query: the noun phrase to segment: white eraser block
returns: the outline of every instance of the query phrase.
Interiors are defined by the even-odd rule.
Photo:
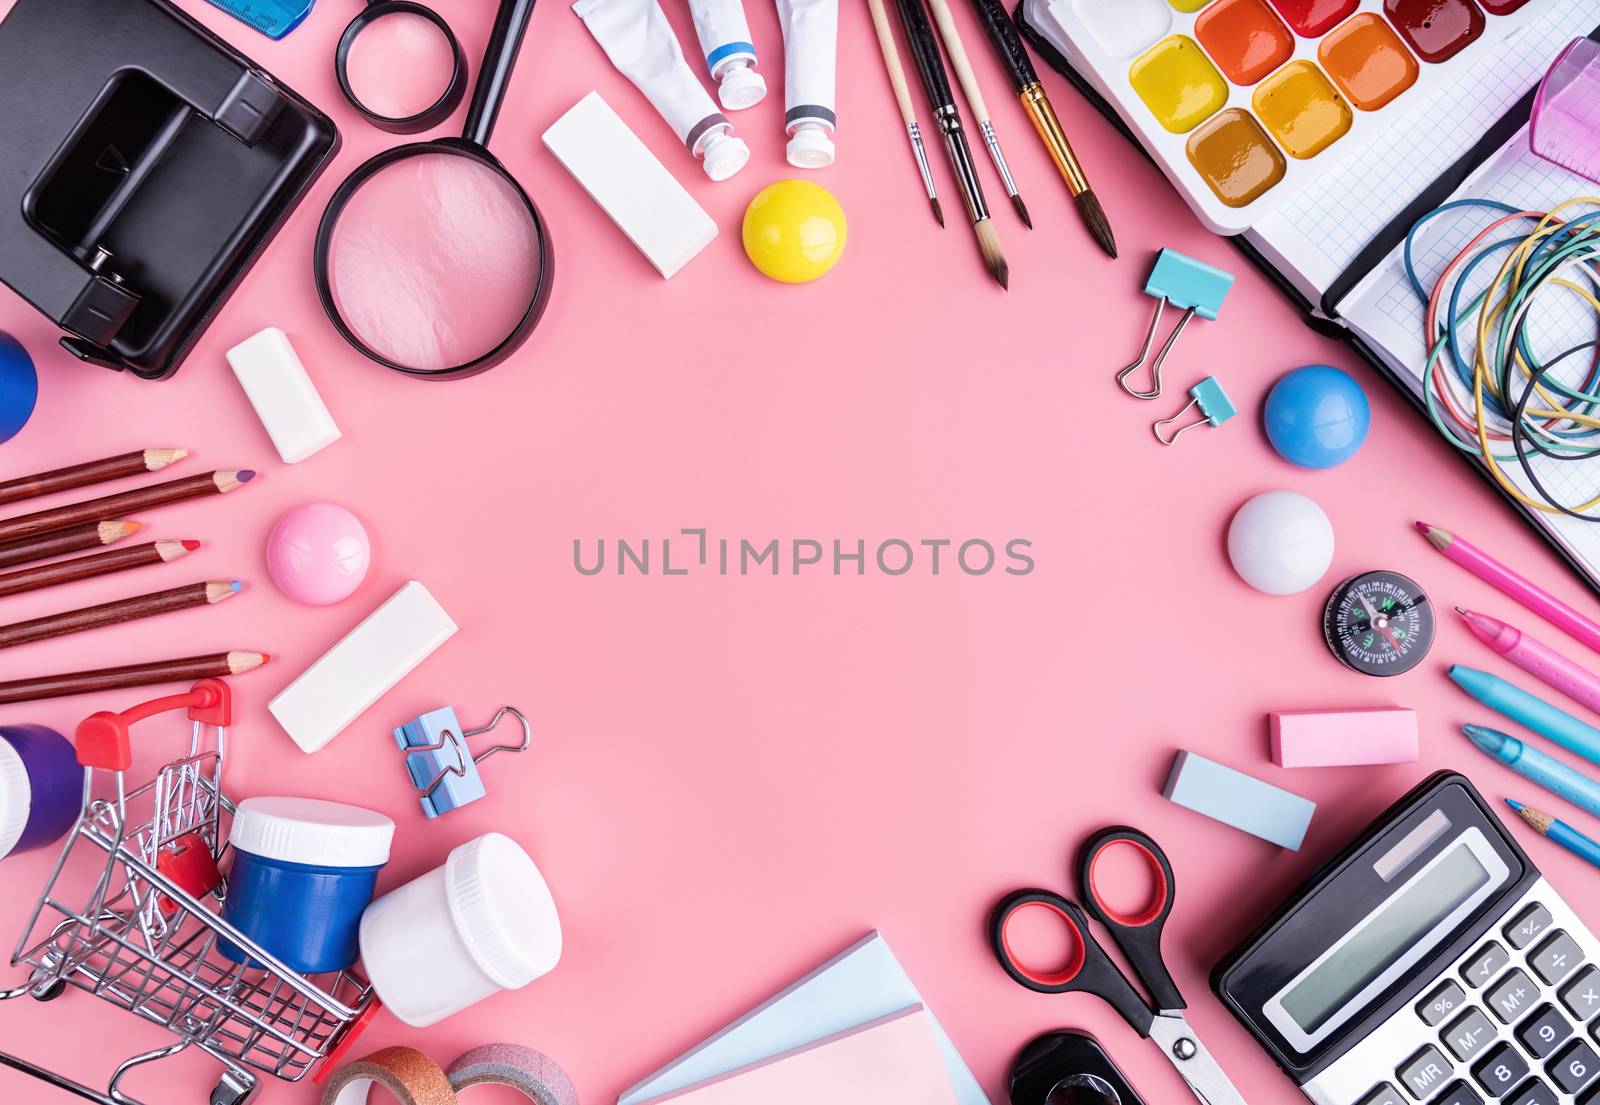
[[[1181,750],[1177,755],[1163,793],[1170,801],[1290,850],[1299,850],[1315,809],[1315,804],[1309,800],[1191,752]]]
[[[1372,708],[1337,711],[1286,711],[1269,714],[1273,763],[1286,768],[1381,765],[1418,762],[1419,754],[1419,727],[1416,711],[1405,708]]]
[[[455,633],[457,626],[423,584],[412,580],[404,585],[271,701],[268,709],[295,742],[308,754],[321,749]]]
[[[225,356],[284,463],[301,462],[339,439],[342,435],[284,331],[270,327],[228,350]]]
[[[543,142],[634,244],[644,253],[663,277],[671,277],[717,236],[717,225],[597,92],[590,92],[543,133]]]

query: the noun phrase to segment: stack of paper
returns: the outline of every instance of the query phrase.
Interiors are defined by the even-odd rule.
[[[880,1100],[908,1105],[990,1105],[986,1095],[930,1011],[880,934],[874,932],[621,1095],[617,1105],[644,1105],[667,1101],[677,1105],[720,1105],[735,1098],[686,1098],[682,1092],[723,1083],[739,1086],[739,1101],[767,1101],[766,1094],[740,1084],[745,1077],[813,1050],[828,1052],[843,1044],[851,1055],[858,1046],[878,1047],[878,1040],[892,1041],[896,1061],[905,1055],[904,1036],[927,1035],[934,1049],[933,1068],[942,1071],[947,1097],[885,1097]],[[877,1029],[890,1024],[897,1025],[888,1035],[879,1035]],[[846,1087],[833,1086],[834,1099]],[[827,1065],[833,1069],[834,1057],[826,1056]],[[870,1094],[856,1100],[879,1100]]]

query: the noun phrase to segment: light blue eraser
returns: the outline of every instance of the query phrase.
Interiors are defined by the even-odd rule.
[[[1175,803],[1290,850],[1299,850],[1315,810],[1314,802],[1191,752],[1179,751],[1163,792],[1164,796]]]
[[[1169,248],[1160,251],[1144,288],[1146,295],[1164,298],[1174,306],[1184,309],[1193,308],[1198,315],[1209,320],[1215,320],[1225,297],[1235,279],[1233,275]]]

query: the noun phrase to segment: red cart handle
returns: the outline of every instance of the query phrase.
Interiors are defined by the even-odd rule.
[[[131,725],[163,712],[185,708],[191,720],[204,724],[226,727],[231,723],[231,692],[224,682],[214,679],[197,681],[188,692],[155,699],[118,713],[99,711],[83,720],[75,730],[77,761],[85,767],[122,772],[131,768],[132,758],[129,730]]]

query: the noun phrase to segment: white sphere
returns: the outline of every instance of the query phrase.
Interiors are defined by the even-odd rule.
[[[1312,499],[1298,492],[1269,490],[1246,501],[1234,515],[1228,530],[1228,553],[1234,569],[1247,584],[1267,594],[1282,595],[1296,594],[1315,584],[1330,566],[1334,551],[1334,531],[1326,514]]]

